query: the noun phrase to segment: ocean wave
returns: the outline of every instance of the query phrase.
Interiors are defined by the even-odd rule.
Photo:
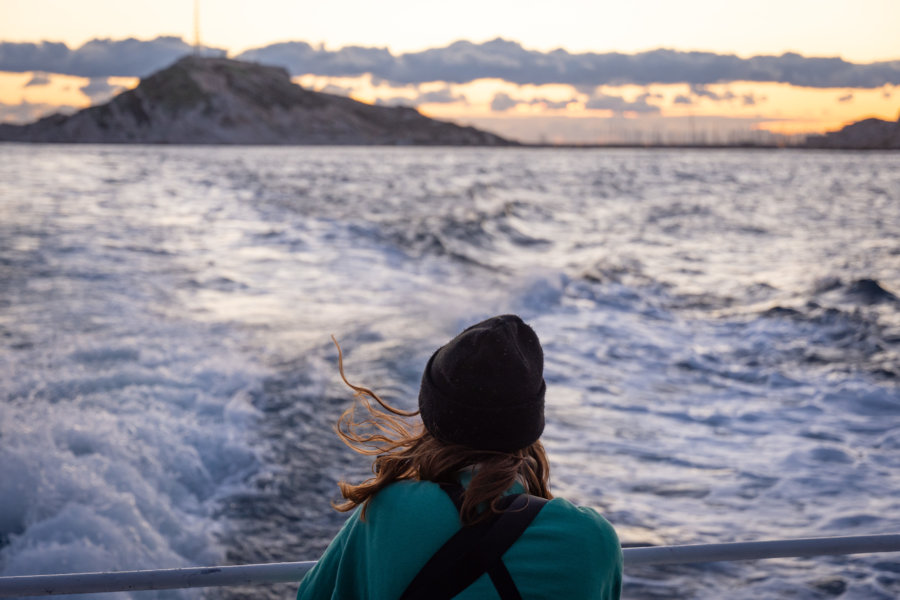
[[[898,384],[897,237],[900,203],[887,201],[900,182],[893,155],[539,150],[302,148],[72,148],[0,147],[0,181],[6,183],[0,236],[0,460],[9,476],[0,479],[0,573],[315,559],[343,521],[330,507],[338,479],[365,479],[369,465],[342,447],[330,427],[353,397],[338,379],[332,332],[344,347],[348,376],[403,407],[414,408],[422,368],[435,348],[470,323],[495,314],[519,311],[544,343],[548,389],[545,440],[552,461],[554,493],[604,511],[628,543],[691,543],[881,531],[898,527]],[[828,559],[627,571],[626,596],[716,598],[727,588],[737,597],[820,597],[833,589],[861,597],[898,594],[883,559],[858,558],[838,566]],[[285,597],[292,585],[206,592],[205,597]]]

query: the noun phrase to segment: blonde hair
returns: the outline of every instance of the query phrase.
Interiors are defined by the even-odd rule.
[[[411,423],[406,420],[418,415],[418,411],[403,411],[390,406],[370,389],[352,384],[347,379],[344,372],[342,351],[337,341],[332,337],[338,350],[340,375],[344,383],[354,391],[354,404],[342,413],[335,427],[336,433],[345,444],[359,454],[375,457],[372,464],[372,477],[356,485],[342,481],[338,484],[345,502],[332,504],[338,511],[351,511],[361,504],[363,520],[370,501],[380,490],[397,481],[409,480],[456,483],[460,471],[477,465],[471,481],[463,494],[460,515],[463,525],[469,525],[489,517],[491,513],[499,512],[498,505],[505,492],[519,479],[528,494],[552,499],[549,489],[549,463],[542,445],[539,440],[525,448],[511,452],[485,451],[440,441],[425,430],[421,423]],[[365,411],[364,418],[357,420],[357,407]],[[381,407],[373,406],[372,399]]]

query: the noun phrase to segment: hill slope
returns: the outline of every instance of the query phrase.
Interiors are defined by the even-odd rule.
[[[900,149],[900,119],[894,122],[873,118],[869,118],[846,126],[840,130],[829,132],[823,135],[810,136],[807,140],[805,146],[811,148],[836,149]]]
[[[344,97],[310,91],[292,83],[285,69],[221,58],[189,56],[142,80],[135,89],[121,93],[108,103],[82,110],[70,116],[56,114],[24,126],[0,125],[0,140],[36,142],[216,144],[361,144],[507,145],[511,142],[487,132],[427,118],[413,108],[373,106]]]

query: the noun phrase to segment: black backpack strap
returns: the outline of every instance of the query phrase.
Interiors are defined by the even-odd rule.
[[[457,482],[451,483],[441,483],[439,484],[442,489],[451,499],[456,507],[458,512],[460,512],[462,507],[462,496],[464,492],[463,486]]]
[[[497,592],[502,600],[523,600],[521,595],[505,564],[502,560],[497,560],[493,566],[488,570],[488,574]]]
[[[520,536],[547,502],[545,499],[520,494],[504,497],[503,513],[486,521],[462,528],[443,545],[429,560],[416,576],[401,596],[401,600],[452,598],[470,585],[487,571],[501,598],[517,600],[521,597],[501,557]],[[456,489],[451,485],[441,485],[459,507],[462,488]]]

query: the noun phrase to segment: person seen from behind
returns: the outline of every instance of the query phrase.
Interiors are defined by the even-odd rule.
[[[373,456],[373,477],[357,485],[339,483],[344,502],[334,507],[352,514],[316,564],[299,584],[298,599],[522,599],[616,599],[620,596],[623,560],[615,529],[596,511],[550,495],[549,463],[540,439],[544,426],[543,350],[535,332],[516,315],[501,315],[472,325],[434,353],[424,370],[419,395],[419,411],[405,412],[391,407],[370,390],[347,382],[339,349],[340,374],[367,413],[357,422],[355,404],[341,416],[336,430],[343,441],[358,453]]]

